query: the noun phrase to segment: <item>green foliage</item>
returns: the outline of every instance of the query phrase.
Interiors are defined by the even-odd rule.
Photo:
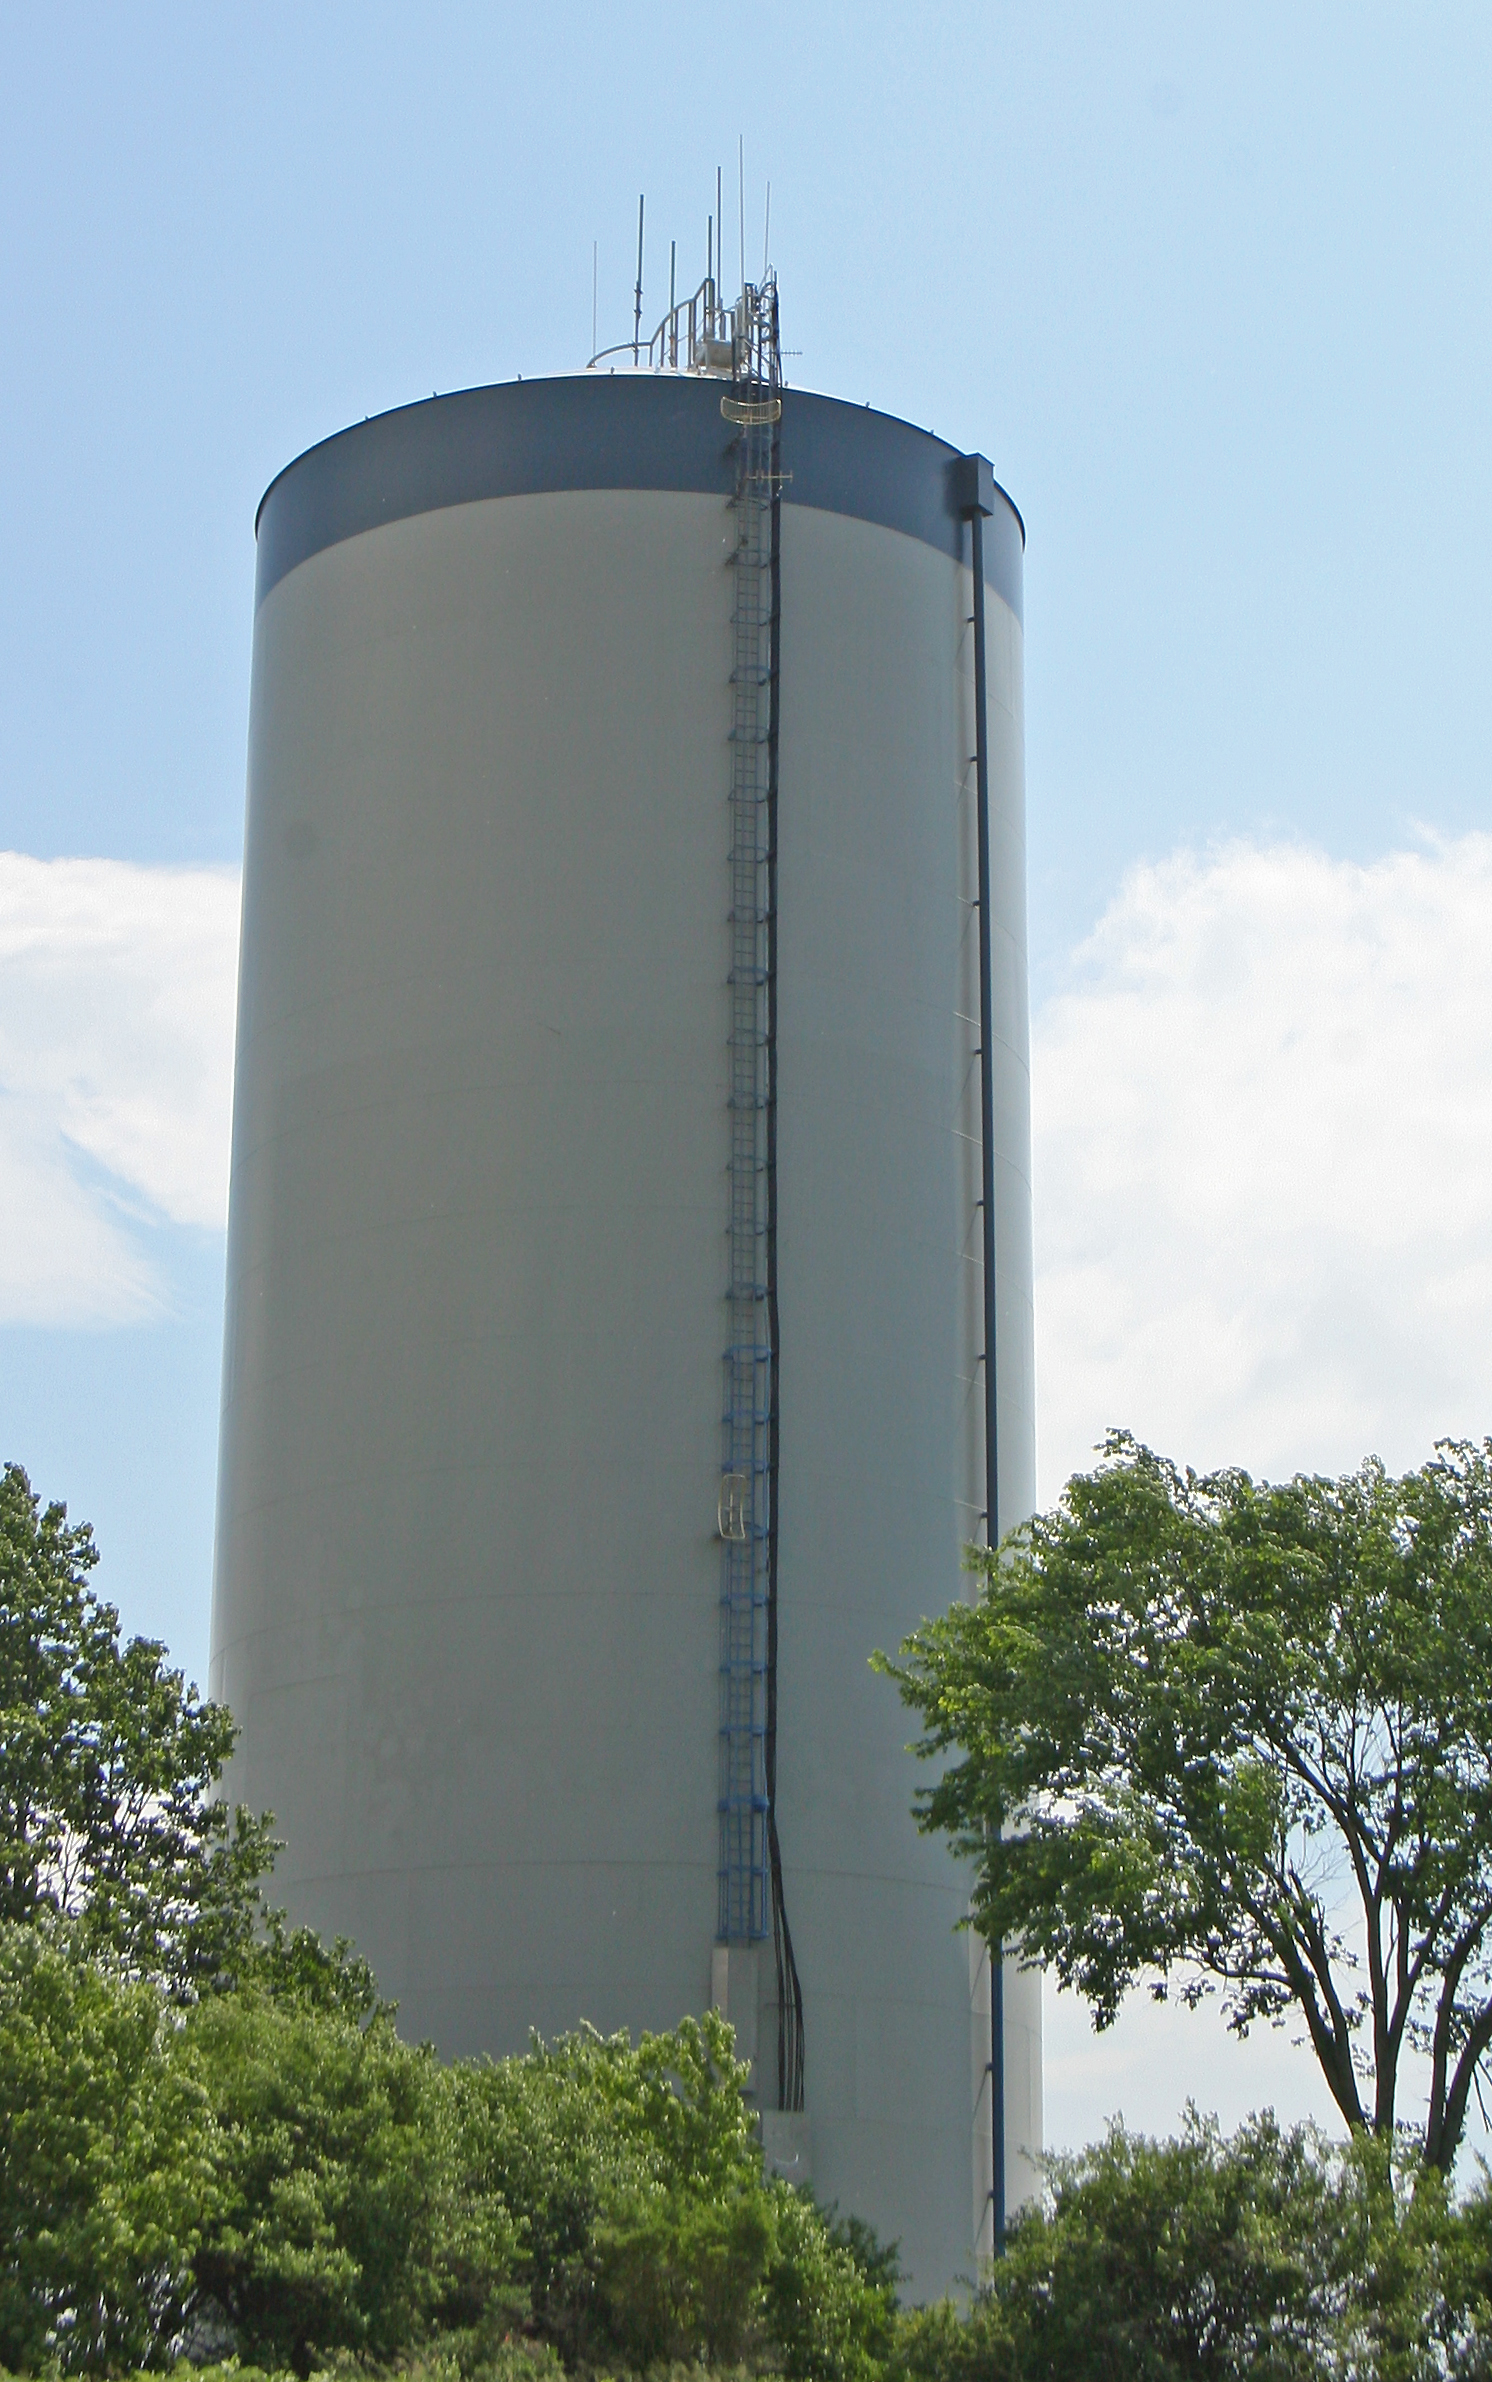
[[[171,2015],[152,1987],[120,1978],[82,1954],[68,1932],[0,1923],[0,2362],[20,2371],[52,2358],[66,2371],[94,2371],[158,2358],[179,2328],[188,2302],[201,2213],[210,2200],[213,2183],[204,2097],[190,2061],[182,2061]]]
[[[556,2356],[631,2369],[751,2359],[818,2382],[852,2382],[888,2334],[891,2291],[864,2238],[835,2238],[811,2204],[766,2177],[728,2026],[714,2015],[636,2044],[584,2032],[517,2060],[446,2065],[399,2040],[365,1962],[262,1907],[260,1887],[273,1850],[265,1824],[227,1813],[215,1789],[234,1734],[227,1712],[199,1699],[146,1640],[121,1646],[117,1616],[86,1584],[96,1558],[90,1532],[40,1504],[14,1465],[0,1482],[0,2358],[15,2366],[159,2364],[177,2340],[228,2338],[260,2365],[307,2374],[319,2359],[404,2359],[435,2339],[463,2376],[544,2374]]]
[[[306,2372],[312,2357],[345,2346],[392,2356],[437,2321],[461,2324],[485,2313],[516,2252],[515,2231],[500,2200],[465,2193],[452,2076],[427,2052],[400,2043],[385,2012],[363,2026],[332,2000],[280,1999],[249,1989],[207,1997],[183,2015],[157,1987],[99,1961],[74,1927],[0,1924],[0,2363],[26,2369],[53,2358],[67,2371],[156,2362],[191,2325],[222,2318],[252,2357]]]
[[[1232,1470],[1199,1478],[1114,1433],[1098,1470],[1070,1481],[1059,1506],[984,1559],[981,1600],[922,1626],[888,1669],[924,1724],[923,1755],[954,1758],[918,1804],[921,1826],[946,1833],[979,1864],[974,1923],[991,1943],[1021,1943],[1088,1999],[1102,2028],[1141,1976],[1177,1981],[1188,2001],[1219,1985],[1236,2030],[1296,2009],[1347,2124],[1393,2136],[1405,2046],[1428,2055],[1431,2077],[1421,2143],[1428,2161],[1449,2170],[1492,2033],[1492,1451],[1448,1442],[1422,1470],[1395,1481],[1374,1461],[1340,1481],[1300,1477],[1275,1488]],[[1342,1890],[1355,1894],[1367,1952],[1361,1961],[1332,1920]]]
[[[903,2317],[892,2361],[893,2382],[1164,2382],[1417,2382],[1485,2373],[1488,2311],[1467,2220],[1450,2207],[1440,2173],[1394,2162],[1388,2145],[1366,2137],[1336,2149],[1307,2128],[1282,2133],[1267,2114],[1228,2139],[1192,2113],[1180,2139],[1157,2143],[1113,2129],[1106,2141],[1076,2158],[1049,2160],[1050,2205],[1022,2212],[968,2317],[946,2303]]]
[[[342,2009],[245,1990],[206,1999],[187,2015],[182,2028],[183,2052],[205,2083],[212,2126],[213,2195],[192,2262],[198,2301],[221,2313],[251,2356],[308,2373],[314,2359],[342,2347],[385,2359],[410,2345],[436,2320],[461,2323],[478,2317],[514,2260],[515,2232],[500,2196],[467,2192],[452,2078],[428,2049],[403,2044],[383,2011],[362,2026]]]
[[[328,1948],[310,1927],[290,1928],[283,1911],[262,1909],[256,1929],[242,1938],[217,1982],[222,1989],[251,1989],[275,1999],[361,2022],[388,2006],[381,2004],[371,1967],[345,1938],[338,1937]]]
[[[588,2029],[514,2060],[467,2065],[455,2071],[472,2176],[521,2215],[529,2321],[573,2363],[644,2371],[672,2361],[768,2362],[815,2382],[851,2382],[889,2332],[890,2289],[882,2277],[872,2278],[807,2199],[764,2173],[727,2022],[711,2012],[661,2036],[603,2038]]]
[[[880,2371],[892,2344],[896,2306],[894,2249],[882,2249],[868,2227],[858,2222],[826,2222],[809,2197],[777,2182],[777,2251],[766,2279],[769,2332],[785,2373],[799,2382],[866,2382]]]
[[[1453,2207],[1443,2172],[1417,2163],[1402,2144],[1360,2135],[1330,2159],[1332,2189],[1319,2256],[1337,2309],[1334,2373],[1372,2375],[1376,2382],[1430,2382],[1449,2371],[1469,2377],[1485,2373],[1492,2315],[1468,2210]]]
[[[71,1916],[89,1943],[184,1996],[220,1980],[252,1936],[260,1884],[274,1857],[265,1822],[229,1813],[213,1791],[235,1736],[230,1715],[188,1689],[158,1643],[138,1638],[121,1645],[117,1613],[86,1587],[97,1553],[87,1525],[69,1525],[62,1505],[41,1507],[22,1468],[11,1463],[0,1475],[0,1919],[29,1922],[49,1914]]]
[[[1233,2145],[1222,2145],[1214,2127],[1192,2123],[1179,2141],[1157,2144],[1114,2133],[1098,2148],[1053,2168],[1055,2208],[1017,2227],[1005,2267],[993,2280],[987,2311],[1018,2347],[1025,2370],[1094,2376],[1120,2363],[1138,2377],[1267,2375],[1291,2382],[1317,2373],[1331,2323],[1313,2250],[1325,2184],[1320,2162],[1301,2135],[1281,2140],[1269,2125],[1246,2128]]]
[[[444,2335],[386,2367],[346,2352],[335,2353],[315,2371],[328,2382],[563,2382],[564,2368],[554,2352],[541,2344],[509,2335],[495,2340],[488,2346],[474,2347],[466,2335]],[[157,2382],[162,2370],[173,2375],[176,2382],[299,2382],[292,2368],[262,2367],[233,2357],[209,2362],[182,2359],[174,2364],[119,2373],[119,2382]],[[680,2369],[676,2382],[701,2382],[700,2368]],[[14,2382],[10,2373],[0,2367],[0,2382]],[[659,2376],[657,2382],[674,2382],[672,2377]]]
[[[556,2382],[567,2373],[695,2382],[1427,2382],[1492,2382],[1492,2180],[1453,2207],[1441,2165],[1417,2163],[1382,2113],[1402,2042],[1431,2049],[1443,2151],[1480,2056],[1476,1994],[1492,1995],[1476,1914],[1489,1786],[1480,1730],[1492,1455],[1451,1448],[1421,1475],[1257,1489],[1240,1474],[1199,1482],[1118,1439],[1105,1465],[988,1576],[982,1606],[920,1632],[899,1675],[935,1749],[960,1755],[922,1811],[983,1856],[979,1924],[1037,1945],[1045,1922],[1104,2018],[1142,1967],[1192,1962],[1223,1982],[1240,2026],[1301,1998],[1287,1952],[1376,2085],[1378,2124],[1339,2149],[1261,2118],[1229,2140],[1195,2117],[1175,2143],[1112,2135],[1078,2159],[1050,2162],[1048,2205],[1022,2214],[972,2306],[898,2311],[895,2252],[766,2173],[729,2027],[715,2013],[636,2043],[586,2030],[512,2060],[447,2063],[400,2040],[364,1961],[261,1908],[266,1828],[227,1816],[213,1794],[233,1729],[86,1589],[93,1542],[9,1469],[0,1483],[0,2363],[15,2373],[169,2371],[183,2346],[239,2352],[200,2381]],[[1374,1967],[1356,1997],[1329,1999],[1346,1960],[1322,1916],[1334,1842],[1377,1884],[1385,1972],[1410,1982],[1385,2004]]]

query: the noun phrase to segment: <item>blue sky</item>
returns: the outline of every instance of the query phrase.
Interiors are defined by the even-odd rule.
[[[753,249],[769,175],[788,341],[805,384],[872,401],[990,452],[1028,519],[1033,907],[1043,954],[1099,905],[1126,859],[1192,833],[1275,822],[1365,854],[1426,810],[1448,828],[1480,818],[1491,556],[1486,435],[1492,20],[1483,9],[776,7],[767,0],[735,29],[715,12],[410,8],[13,8],[0,17],[5,326],[0,448],[6,544],[0,752],[6,838],[25,850],[222,860],[239,848],[253,509],[266,480],[301,447],[347,421],[435,388],[575,367],[589,346],[592,239],[600,243],[603,331],[629,328],[636,192],[649,192],[651,292],[664,290],[670,233],[695,264],[717,167],[745,136]]]
[[[347,421],[438,388],[577,368],[590,346],[592,241],[599,245],[602,338],[629,329],[637,191],[648,193],[648,313],[661,309],[670,236],[697,270],[719,163],[734,256],[736,139],[744,138],[752,256],[767,176],[792,378],[902,414],[989,455],[1027,520],[1027,704],[1038,1120],[1049,1118],[1043,1412],[1049,1484],[1112,1419],[1152,1428],[1180,1453],[1269,1464],[1419,1459],[1436,1427],[1486,1428],[1487,1212],[1443,1188],[1480,1180],[1492,1151],[1492,1054],[1485,1045],[1492,613],[1492,480],[1489,476],[1492,16],[1482,9],[763,5],[744,11],[265,5],[11,8],[0,14],[0,848],[38,860],[105,859],[131,870],[6,878],[19,927],[0,946],[0,1214],[10,1202],[0,1313],[0,1442],[100,1530],[105,1589],[198,1673],[205,1663],[221,1293],[222,1038],[232,950],[200,960],[211,990],[163,1021],[161,985],[196,982],[190,923],[240,851],[255,503],[286,460]],[[1099,1166],[1082,1127],[1095,1070],[1124,1089],[1124,1128]],[[1186,1179],[1186,1295],[1164,1201]],[[1200,1312],[1222,1358],[1188,1374]],[[1233,1085],[1204,1115],[1185,1086]]]

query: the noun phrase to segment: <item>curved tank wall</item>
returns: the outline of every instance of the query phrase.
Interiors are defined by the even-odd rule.
[[[731,436],[710,383],[621,378],[518,384],[406,408],[314,448],[273,485],[260,517],[212,1680],[243,1726],[231,1789],[278,1816],[280,1890],[293,1915],[357,1939],[411,2031],[452,2052],[521,2050],[531,2029],[663,2027],[719,1998],[751,2048],[765,1985],[716,1939],[720,1422],[726,1214]],[[912,1825],[906,1714],[866,1658],[962,1591],[960,1552],[983,1508],[972,666],[967,532],[949,506],[951,449],[869,411],[789,391],[782,426],[776,1160],[780,1399],[778,1820],[807,2037],[805,2112],[768,2139],[819,2191],[899,2239],[915,2292],[944,2289],[988,2246],[988,1977],[958,1926],[968,1878]],[[1002,1509],[1030,1511],[1034,1474],[1018,520],[1002,498],[986,533],[995,947]],[[1007,2147],[1013,2200],[1040,2139],[1040,1981],[1010,1969],[1006,1984]]]

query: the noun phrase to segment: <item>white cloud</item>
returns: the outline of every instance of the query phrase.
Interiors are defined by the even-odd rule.
[[[239,901],[237,871],[140,867],[109,860],[41,860],[0,853],[0,1322],[46,1325],[124,1322],[154,1311],[164,1296],[138,1225],[160,1221],[221,1230],[226,1212]]]
[[[1036,1019],[1034,1065],[1040,1493],[1048,1502],[1110,1423],[1123,1423],[1176,1457],[1203,1465],[1233,1460],[1275,1477],[1300,1468],[1345,1469],[1371,1450],[1399,1469],[1424,1460],[1436,1435],[1492,1432],[1492,836],[1476,835],[1356,866],[1299,846],[1238,844],[1133,870],[1075,961],[1075,982]]]
[[[1049,1977],[1044,1988],[1044,2082],[1046,2146],[1072,2150],[1099,2138],[1110,2118],[1119,2115],[1134,2129],[1161,2136],[1178,2130],[1188,2099],[1232,2129],[1251,2113],[1271,2106],[1284,2123],[1311,2120],[1337,2135],[1344,2128],[1313,2056],[1293,2019],[1280,2028],[1257,2024],[1243,2041],[1227,2030],[1214,2002],[1190,2012],[1175,2000],[1157,2006],[1142,1989],[1128,1999],[1112,2028],[1096,2035],[1085,2005],[1074,1994],[1058,1994]]]

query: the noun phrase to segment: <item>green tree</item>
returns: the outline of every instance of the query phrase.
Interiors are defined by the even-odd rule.
[[[765,2174],[730,2027],[716,2012],[660,2035],[602,2037],[588,2028],[509,2061],[465,2063],[454,2072],[473,2190],[498,2195],[520,2218],[529,2321],[573,2365],[639,2369],[672,2361],[768,2364],[801,2382],[868,2382],[889,2340],[893,2296],[885,2259],[862,2229],[836,2231],[807,2197]]]
[[[806,2192],[774,2179],[777,2220],[774,2250],[766,2279],[768,2329],[775,2360],[794,2382],[874,2382],[884,2371],[895,2329],[898,2262],[894,2246],[881,2245],[863,2221],[824,2216]]]
[[[61,1504],[42,1508],[23,1470],[12,1463],[0,1476],[0,1918],[31,1923],[50,1914],[73,1919],[85,1939],[182,1995],[210,1986],[244,1958],[254,1939],[260,1887],[275,1854],[266,1821],[229,1811],[215,1790],[236,1733],[229,1713],[187,1687],[160,1644],[140,1637],[121,1644],[118,1614],[87,1588],[98,1555],[88,1526],[69,1524]]]
[[[1283,2132],[1266,2113],[1229,2137],[1191,2111],[1180,2138],[1156,2142],[1113,2127],[1106,2140],[1077,2156],[1047,2160],[1048,2202],[1017,2214],[1006,2248],[966,2316],[946,2303],[902,2318],[892,2362],[894,2382],[1349,2382],[1437,2382],[1448,2372],[1479,2373],[1486,2308],[1475,2287],[1467,2228],[1450,2206],[1439,2172],[1396,2167],[1390,2146],[1368,2135],[1337,2148],[1306,2127]]]
[[[1086,1997],[1101,2028],[1143,1977],[1160,1997],[1174,1981],[1187,2002],[1219,1988],[1234,2029],[1298,2013],[1347,2125],[1393,2135],[1406,2048],[1429,2060],[1420,2147],[1427,2162],[1449,2171],[1492,2034],[1492,1448],[1445,1442],[1422,1469],[1395,1480],[1374,1460],[1347,1477],[1258,1484],[1236,1469],[1198,1477],[1115,1432],[1096,1471],[1070,1480],[1059,1505],[986,1557],[979,1601],[922,1625],[888,1669],[925,1727],[918,1751],[947,1764],[917,1807],[921,1827],[946,1833],[978,1866],[973,1922],[990,1943],[1018,1942]]]
[[[616,2357],[639,2366],[683,2356],[739,2354],[752,2327],[772,2236],[771,2213],[730,2028],[716,2013],[662,2035],[604,2037],[587,2028],[547,2045],[536,2039],[526,2058],[466,2063],[455,2076],[474,2187],[523,2212],[524,2272],[533,2320],[568,2360]]]
[[[515,2260],[516,2233],[500,2194],[470,2188],[452,2079],[429,2048],[403,2044],[383,2008],[361,2023],[332,1997],[282,1999],[245,1987],[201,2000],[180,2023],[181,2054],[205,2090],[211,2122],[212,2192],[192,2261],[196,2311],[225,2319],[247,2355],[306,2375],[317,2357],[343,2348],[375,2360],[397,2357],[435,2325],[478,2322]]]
[[[67,2371],[102,2371],[157,2361],[180,2329],[192,2294],[191,2264],[214,2187],[205,2096],[190,2061],[181,2060],[171,2012],[155,1987],[116,1976],[82,1953],[66,1929],[47,1930],[0,1921],[0,2366],[21,2372],[55,2360]]]
[[[196,1696],[152,1641],[121,1643],[117,1613],[89,1590],[93,1538],[10,1466],[0,1480],[0,1943],[0,2089],[8,2096],[0,2152],[0,2361],[158,2359],[193,2325],[199,2345],[218,2328],[248,2355],[305,2372],[323,2355],[403,2359],[437,2330],[460,2340],[466,2366],[497,2356],[515,2315],[574,2361],[765,2360],[799,2382],[868,2382],[890,2336],[892,2265],[862,2229],[832,2227],[808,2199],[766,2178],[729,2026],[715,2014],[634,2044],[584,2031],[519,2060],[454,2064],[400,2041],[365,1962],[263,1906],[261,1886],[274,1852],[267,1821],[228,1813],[217,1788],[235,1733],[228,1713]]]

